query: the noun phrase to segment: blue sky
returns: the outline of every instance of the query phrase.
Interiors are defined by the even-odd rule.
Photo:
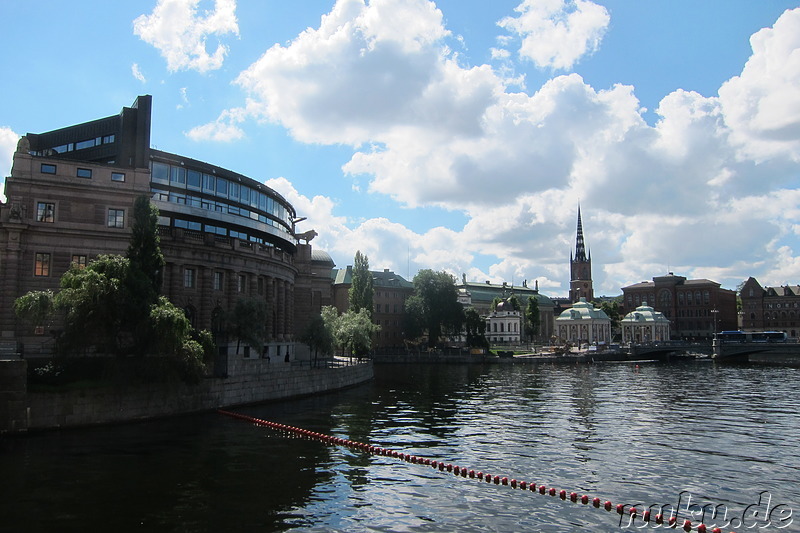
[[[731,289],[752,275],[765,285],[800,284],[800,2],[772,0],[638,0],[371,0],[146,0],[0,2],[0,71],[5,74],[0,112],[0,170],[7,176],[18,137],[115,114],[141,94],[153,94],[153,146],[213,163],[265,182],[287,197],[306,220],[298,230],[317,229],[314,245],[329,252],[340,267],[350,264],[357,249],[368,255],[372,269],[390,268],[411,279],[419,268],[443,269],[473,281],[539,282],[541,291],[557,297],[568,293],[570,251],[574,249],[577,204],[581,205],[587,246],[591,249],[596,294],[616,295],[621,287],[672,271],[691,278],[710,278]]]

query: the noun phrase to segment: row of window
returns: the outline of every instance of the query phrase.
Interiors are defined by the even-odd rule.
[[[57,164],[42,163],[40,167],[41,174],[57,174]],[[78,167],[76,170],[76,177],[87,179],[91,179],[93,173],[92,169],[82,168]],[[112,171],[110,177],[112,181],[123,182],[125,181],[125,173]]]
[[[394,305],[388,304],[383,305],[379,303],[375,303],[375,311],[378,313],[384,312],[387,313],[398,313],[402,311],[401,304],[392,304]]]
[[[71,143],[68,143],[47,149],[32,152],[33,155],[42,156],[47,155],[51,152],[62,154],[78,150],[81,150],[105,144],[110,144],[114,143],[116,139],[114,134],[102,136]]]
[[[36,219],[38,222],[49,223],[55,223],[55,218],[56,206],[54,202],[37,202],[36,213]],[[125,228],[125,209],[109,208],[107,212],[107,227],[112,228]]]
[[[273,219],[262,214],[238,206],[227,203],[189,195],[177,194],[173,192],[156,189],[151,189],[152,197],[155,200],[164,201],[174,203],[221,213],[225,213],[239,216],[253,220],[275,227],[280,227],[285,230],[286,228]]]
[[[42,253],[36,252],[34,260],[34,276],[43,277],[48,277],[51,273],[51,253]],[[71,263],[83,269],[87,264],[87,255],[77,254],[72,255]]]
[[[487,321],[486,326],[487,332],[501,333],[505,333],[505,323],[501,322],[499,324],[499,331],[498,328],[498,322],[491,323]],[[518,332],[518,323],[514,322],[509,324],[508,331],[510,333],[514,333]],[[513,325],[513,330],[511,329]]]
[[[677,293],[678,305],[710,305],[710,292],[707,290],[702,292],[700,291],[681,291]],[[654,296],[651,292],[650,294],[627,294],[627,300],[628,304],[638,306],[646,302],[650,305],[656,304]],[[659,303],[661,306],[671,304],[672,300],[672,293],[666,289],[659,292]]]
[[[251,207],[272,215],[291,226],[291,214],[284,205],[267,194],[237,182],[205,173],[179,166],[153,161],[151,165],[151,181],[189,190],[198,191],[221,198],[225,198],[237,203]]]
[[[796,308],[800,307],[800,304],[797,302],[790,303],[786,302],[787,303],[781,303],[779,302],[774,304],[770,303],[766,304],[767,309],[773,309],[773,307],[777,309],[781,309],[782,307],[787,309],[792,308]]]

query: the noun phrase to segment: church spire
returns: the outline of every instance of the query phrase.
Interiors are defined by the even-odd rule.
[[[577,225],[576,248],[574,260],[576,261],[585,262],[587,261],[583,232],[582,225],[580,205],[578,207]]]

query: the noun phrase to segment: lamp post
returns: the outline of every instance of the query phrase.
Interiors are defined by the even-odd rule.
[[[719,312],[719,310],[715,308],[711,310],[712,315],[713,313],[714,321],[714,334],[716,334],[717,330],[717,316]]]

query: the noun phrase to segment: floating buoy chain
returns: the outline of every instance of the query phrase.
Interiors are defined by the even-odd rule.
[[[410,463],[424,465],[462,477],[510,487],[553,497],[558,496],[560,499],[604,509],[609,512],[613,511],[622,516],[627,515],[630,520],[640,519],[644,522],[676,528],[680,525],[685,532],[694,530],[700,533],[723,533],[717,526],[709,530],[705,524],[694,524],[688,519],[678,525],[676,516],[652,515],[650,510],[641,510],[635,506],[621,504],[613,505],[611,501],[603,501],[597,497],[592,498],[588,495],[562,490],[528,481],[522,481],[454,465],[441,461],[433,460],[355,441],[340,438],[287,425],[263,420],[248,416],[223,410],[217,410],[222,414],[289,434],[360,450],[375,455],[396,458]]]

